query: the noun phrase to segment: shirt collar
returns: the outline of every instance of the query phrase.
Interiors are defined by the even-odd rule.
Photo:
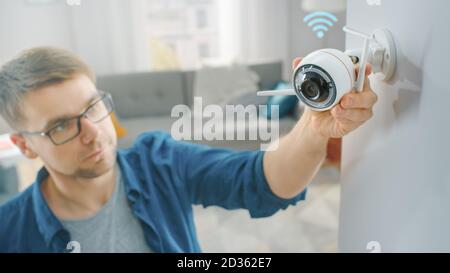
[[[143,172],[139,171],[140,166],[138,157],[134,154],[126,151],[118,151],[117,157],[117,161],[121,170],[122,178],[124,182],[126,192],[129,200],[133,203],[137,201],[140,195],[147,195],[142,191],[142,187],[139,182],[143,179]]]
[[[36,180],[33,186],[33,207],[36,218],[37,225],[40,233],[41,233],[48,247],[49,246],[55,234],[62,230],[64,230],[62,225],[60,222],[50,209],[43,195],[41,190],[41,186],[43,182],[47,178],[49,174],[47,170],[44,167],[39,170]]]

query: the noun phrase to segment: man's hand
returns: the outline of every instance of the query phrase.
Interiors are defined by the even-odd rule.
[[[360,92],[354,90],[346,94],[342,97],[340,102],[328,111],[318,112],[320,111],[314,111],[308,108],[305,111],[306,118],[310,118],[310,126],[320,135],[327,138],[338,138],[342,137],[355,129],[371,118],[373,114],[372,109],[377,100],[377,96],[370,87],[368,76],[371,72],[371,66],[368,64],[365,71],[365,78],[363,90]],[[293,62],[293,69],[297,66],[301,60],[301,58],[296,58]],[[356,75],[358,72],[358,67],[356,67]]]

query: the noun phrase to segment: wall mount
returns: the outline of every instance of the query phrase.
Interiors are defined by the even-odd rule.
[[[366,52],[367,61],[371,63],[373,72],[379,80],[387,81],[395,74],[397,55],[396,48],[393,36],[389,30],[382,28],[374,30],[371,35],[368,35],[353,29],[346,26],[343,28],[344,32],[364,38],[368,47]],[[345,53],[349,55],[356,56],[361,59],[364,59],[364,46],[363,48],[346,50]]]

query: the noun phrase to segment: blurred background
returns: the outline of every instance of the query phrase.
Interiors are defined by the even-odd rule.
[[[292,70],[292,60],[320,48],[330,47],[344,50],[345,37],[342,28],[345,24],[346,1],[251,0],[8,0],[0,0],[0,59],[0,66],[25,49],[38,46],[57,46],[72,50],[91,66],[97,75],[97,87],[112,93],[116,106],[116,113],[121,131],[119,143],[120,148],[128,147],[139,133],[150,130],[169,130],[174,120],[170,116],[171,107],[178,104],[192,105],[194,96],[204,97],[204,104],[226,104],[261,105],[268,104],[267,98],[257,98],[254,93],[259,90],[289,87]],[[307,200],[268,219],[251,219],[246,211],[227,211],[220,208],[195,208],[198,234],[204,251],[299,252],[303,251],[332,252],[337,251],[337,224],[339,204],[339,142],[336,150],[310,187]],[[38,160],[26,160],[8,141],[10,128],[0,119],[0,202],[4,202],[13,195],[23,190],[33,182],[36,172],[43,164]],[[295,97],[283,97],[272,103],[280,105],[280,135],[287,133],[300,117],[302,110]],[[321,38],[304,21],[304,17],[315,11],[326,11],[337,18]],[[260,141],[226,141],[211,141],[204,144],[240,150],[258,149]],[[258,129],[258,120],[267,117],[255,116],[249,118],[242,128],[247,132]]]
[[[130,1],[110,0],[21,0],[17,1],[1,0],[1,21],[0,32],[5,43],[1,44],[0,62],[5,62],[23,49],[40,45],[52,45],[59,46],[75,51],[94,68],[98,75],[178,69],[191,69],[198,68],[209,62],[217,63],[235,61],[246,63],[257,63],[269,61],[283,61],[285,77],[289,77],[290,63],[293,57],[305,55],[315,49],[331,46],[335,48],[343,49],[345,39],[340,30],[345,23],[345,1],[253,0],[134,0]],[[303,17],[314,9],[331,11],[339,19],[336,23],[322,39],[317,39],[314,33],[303,22]]]

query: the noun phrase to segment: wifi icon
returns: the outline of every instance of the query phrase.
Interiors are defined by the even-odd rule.
[[[316,37],[320,39],[324,37],[325,33],[331,27],[338,21],[336,16],[328,12],[318,11],[309,14],[305,16],[303,20],[307,25],[308,27],[312,27],[312,31],[316,34]]]

